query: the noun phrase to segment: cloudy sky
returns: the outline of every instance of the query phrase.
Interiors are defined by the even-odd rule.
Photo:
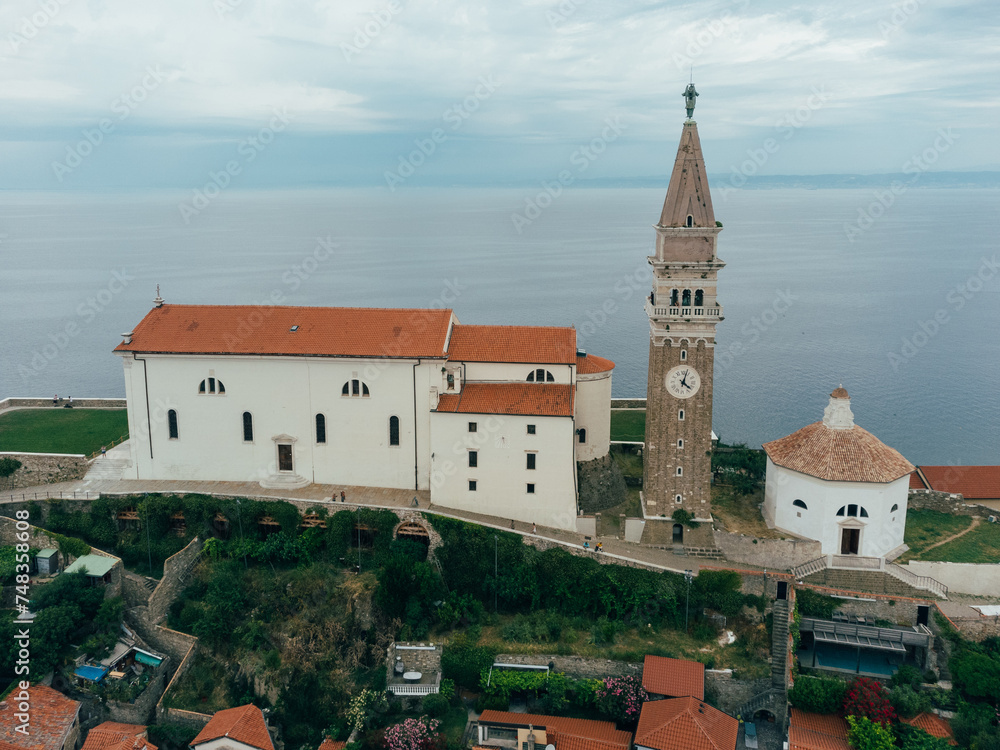
[[[681,94],[692,70],[700,93],[696,115],[712,174],[726,174],[756,157],[760,174],[875,173],[903,171],[915,156],[931,154],[933,170],[999,170],[998,93],[1000,86],[1000,16],[991,0],[834,0],[804,3],[734,0],[683,3],[621,0],[5,0],[0,5],[0,189],[78,189],[190,186],[215,176],[243,187],[354,184],[384,185],[394,174],[407,184],[509,184],[548,178],[571,164],[588,165],[586,177],[620,179],[660,176],[668,168],[684,116]]]

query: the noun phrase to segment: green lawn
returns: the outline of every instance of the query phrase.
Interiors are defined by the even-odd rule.
[[[920,555],[926,548],[969,527],[972,521],[971,517],[951,514],[930,510],[907,510],[904,541],[911,549],[900,558],[899,563],[912,559],[925,559]],[[949,544],[931,551],[932,559],[943,559],[935,556],[943,548],[953,546]]]
[[[0,414],[0,451],[75,454],[91,454],[128,433],[126,409],[104,409],[58,408],[54,407],[50,409],[21,409]]]
[[[646,410],[611,410],[611,441],[627,441],[640,442],[644,441]]]
[[[961,537],[931,550],[919,559],[931,561],[943,561],[963,563],[991,564],[1000,562],[1000,524],[992,523],[983,520],[980,525]]]

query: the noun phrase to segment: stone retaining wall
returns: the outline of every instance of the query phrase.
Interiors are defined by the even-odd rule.
[[[602,679],[609,676],[642,675],[643,663],[631,663],[602,659],[592,659],[576,656],[564,656],[545,654],[500,654],[495,659],[495,663],[542,666],[551,666],[552,671],[565,674],[571,679]]]
[[[946,585],[951,592],[994,597],[1000,590],[1000,564],[978,564],[924,561],[912,560],[902,567],[920,576],[928,576]]]
[[[822,556],[820,542],[811,540],[758,539],[744,535],[714,530],[715,545],[720,549],[728,560],[755,566],[786,570]]]
[[[736,716],[739,712],[740,708],[757,695],[768,690],[771,686],[771,678],[763,678],[755,680],[740,680],[735,678],[730,670],[709,670],[705,669],[705,681],[706,699],[711,695],[713,705],[729,715]]]
[[[149,597],[151,593],[145,584],[147,579],[140,575],[125,570],[123,577],[123,584],[122,591],[126,606],[131,607],[144,606],[148,605]]]
[[[170,657],[166,658],[157,669],[156,673],[139,697],[132,703],[124,703],[108,700],[107,705],[111,721],[129,724],[148,725],[155,717],[155,708],[164,690]]]
[[[18,408],[62,408],[68,403],[69,396],[62,398],[58,406],[54,405],[51,397],[45,398],[29,398],[11,397],[0,400],[0,412]],[[126,398],[79,398],[73,397],[73,408],[88,408],[121,409],[126,408]]]
[[[611,398],[611,409],[645,409],[647,406],[647,400],[644,396],[639,398]]]
[[[165,617],[169,608],[184,587],[189,573],[200,557],[203,545],[203,541],[199,537],[195,537],[190,543],[181,550],[165,560],[163,568],[163,575],[159,583],[149,598],[147,606],[151,624],[157,624]]]
[[[627,496],[626,482],[618,465],[612,456],[608,455],[590,461],[577,463],[579,505],[581,513],[588,514],[597,512],[619,505],[624,502]]]
[[[910,490],[908,496],[908,509],[932,510],[951,514],[975,516],[985,518],[990,515],[996,515],[996,511],[988,506],[967,503],[961,494],[956,494],[927,490]]]
[[[12,476],[0,480],[1,491],[11,491],[26,487],[79,480],[84,477],[89,467],[86,457],[81,454],[55,454],[0,452],[0,457],[9,457],[18,460],[22,465]]]

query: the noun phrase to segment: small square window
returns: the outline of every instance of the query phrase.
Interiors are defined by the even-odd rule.
[[[801,518],[802,515],[801,512],[797,512],[796,515],[799,518]]]
[[[477,423],[475,422],[469,422],[468,425],[468,432],[471,433],[476,433],[477,431]]]
[[[536,467],[536,453],[526,453],[526,468],[529,470],[534,470]]]
[[[474,468],[478,466],[478,451],[469,451],[468,456],[468,467]]]
[[[528,424],[527,427],[527,434],[532,435],[536,434],[536,425],[532,424]]]
[[[468,483],[469,491],[473,492],[477,490],[477,480],[469,480]]]
[[[528,483],[526,488],[527,494],[534,494],[535,492],[535,484],[533,483]]]

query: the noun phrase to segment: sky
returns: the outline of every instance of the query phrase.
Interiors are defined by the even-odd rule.
[[[692,74],[700,95],[695,114],[711,175],[754,175],[999,170],[1000,15],[990,0],[823,1],[802,3],[732,0],[685,2],[566,0],[2,0],[0,15],[0,190],[86,190],[228,186],[263,188],[326,185],[384,185],[392,190],[421,185],[502,185],[555,180],[565,171],[577,181],[638,179],[668,175],[684,115],[682,93]]]

